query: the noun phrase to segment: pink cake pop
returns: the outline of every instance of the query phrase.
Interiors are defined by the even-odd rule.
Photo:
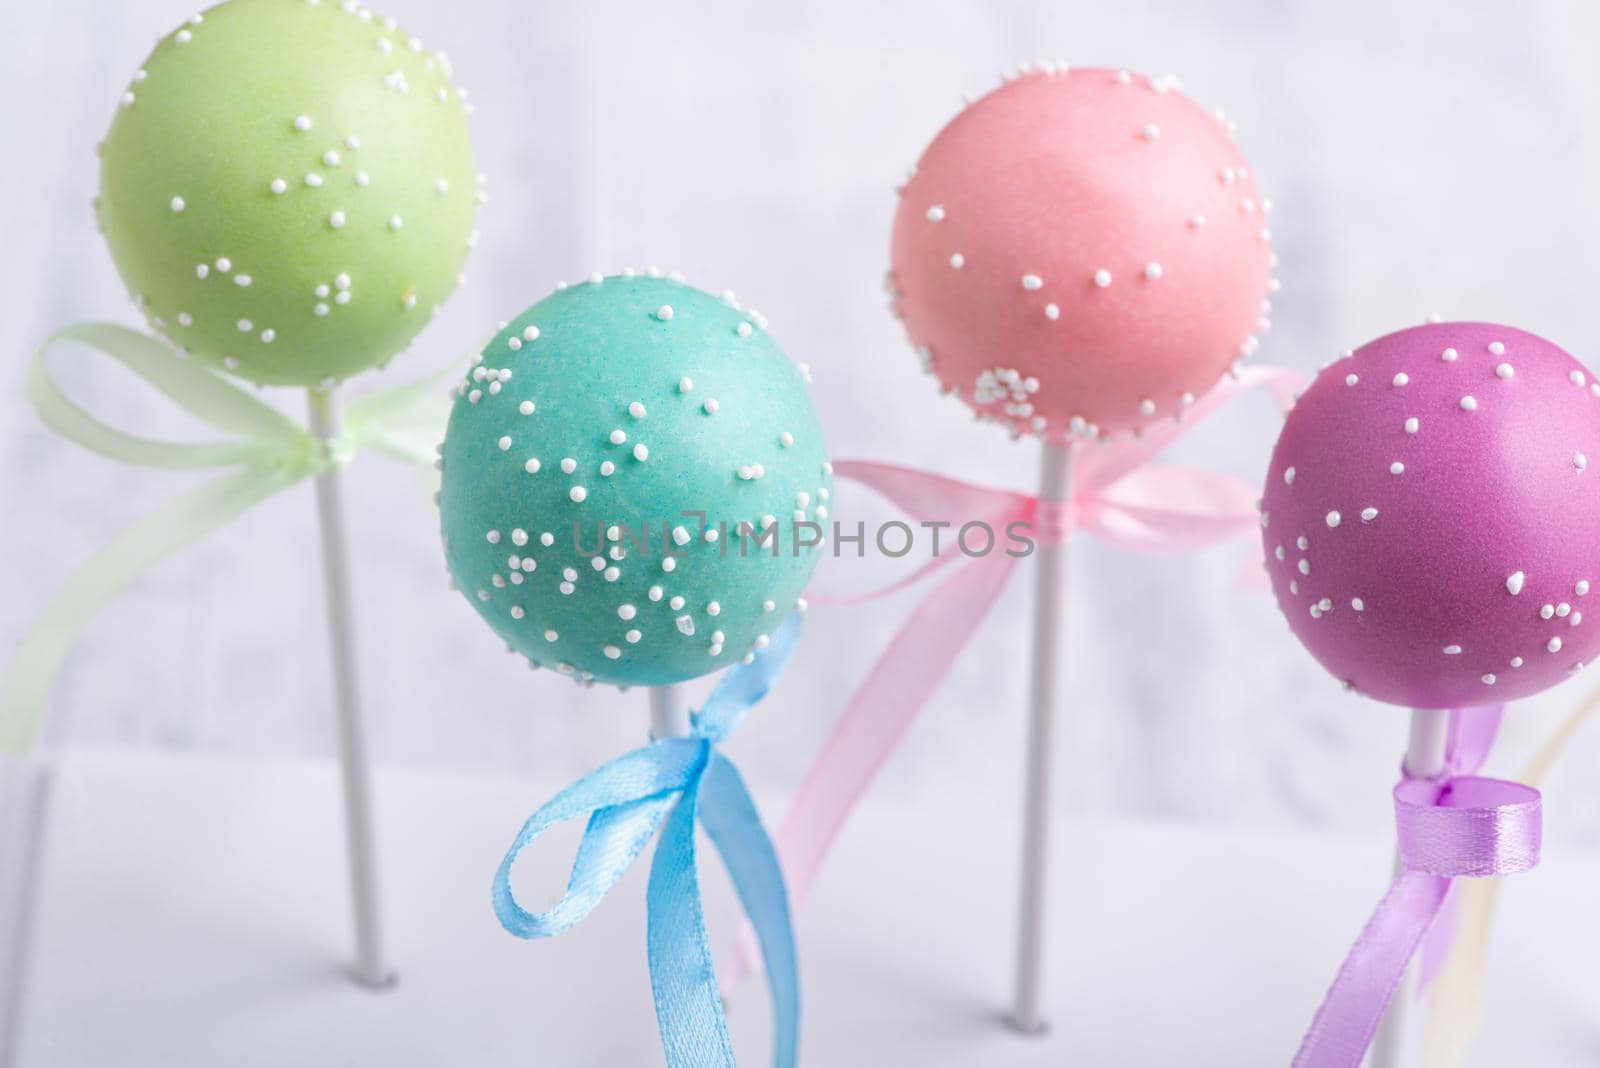
[[[985,416],[1053,441],[1138,428],[1176,414],[1214,384],[1231,364],[1254,349],[1253,331],[1266,326],[1272,256],[1264,202],[1227,126],[1176,90],[1174,81],[1108,70],[1048,66],[1003,86],[967,107],[939,133],[902,189],[892,238],[892,291],[911,340],[940,382]]]
[[[1324,667],[1359,693],[1414,708],[1463,707],[1513,699],[1541,691],[1579,669],[1600,651],[1600,612],[1585,626],[1587,596],[1600,575],[1600,472],[1588,470],[1590,456],[1600,459],[1600,384],[1570,354],[1536,335],[1491,323],[1439,323],[1403,330],[1372,341],[1324,370],[1290,413],[1272,457],[1262,504],[1263,537],[1271,583],[1292,630]]]

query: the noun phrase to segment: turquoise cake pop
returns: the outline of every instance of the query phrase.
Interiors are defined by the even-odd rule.
[[[764,318],[726,293],[719,298],[655,273],[603,277],[560,289],[500,329],[459,387],[441,454],[441,521],[448,566],[457,588],[516,653],[585,682],[662,686],[713,672],[750,656],[797,607],[825,540],[833,475],[802,367],[790,361],[766,333]]]

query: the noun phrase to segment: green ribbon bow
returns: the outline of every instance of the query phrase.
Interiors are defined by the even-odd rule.
[[[230,469],[228,473],[187,492],[133,526],[98,553],[70,579],[24,637],[0,689],[0,754],[24,755],[31,749],[52,683],[72,643],[105,603],[156,562],[228,523],[253,506],[307,478],[336,470],[364,447],[407,463],[430,465],[442,433],[446,402],[438,389],[453,370],[356,400],[345,410],[343,433],[324,440],[218,373],[186,357],[164,340],[113,324],[85,322],[56,332],[36,351],[27,372],[27,397],[49,428],[88,449],[131,465],[170,470]],[[216,442],[166,442],[130,435],[105,424],[68,399],[50,376],[45,359],[53,346],[70,340],[118,361],[188,411],[234,439]]]

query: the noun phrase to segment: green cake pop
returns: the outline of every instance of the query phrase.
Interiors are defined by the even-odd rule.
[[[441,516],[448,566],[456,586],[516,653],[585,681],[658,686],[703,675],[747,657],[799,605],[828,525],[831,468],[802,370],[768,337],[760,314],[653,273],[600,278],[559,290],[501,329],[460,387],[441,454]]]
[[[312,0],[231,0],[194,17],[159,43],[126,90],[103,146],[98,217],[119,271],[150,323],[191,354],[258,384],[320,386],[380,364],[406,346],[455,287],[470,244],[478,194],[463,92],[451,83],[449,62],[386,19],[355,3]]]

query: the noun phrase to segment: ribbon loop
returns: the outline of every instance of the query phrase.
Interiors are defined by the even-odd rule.
[[[287,416],[214,371],[186,357],[165,340],[111,323],[82,323],[56,332],[35,353],[27,370],[26,394],[46,426],[87,449],[129,464],[167,470],[236,468],[182,495],[119,536],[71,577],[25,635],[0,688],[0,751],[23,755],[31,748],[54,677],[76,637],[111,597],[157,562],[235,519],[254,505],[310,476],[325,474],[344,464],[356,447],[366,446],[418,465],[431,462],[431,446],[441,435],[443,398],[435,396],[442,374],[363,397],[351,405],[345,435],[329,440],[318,439]],[[58,344],[77,342],[91,354],[112,359],[204,422],[235,437],[217,442],[177,442],[149,439],[113,428],[71,400],[51,376],[48,358]],[[420,441],[428,418],[434,419],[426,445]]]
[[[1539,863],[1542,837],[1542,799],[1537,789],[1508,781],[1468,776],[1448,779],[1439,784],[1424,780],[1407,780],[1396,786],[1394,794],[1400,858],[1406,869],[1447,877],[1478,877],[1514,874],[1530,870]]]

